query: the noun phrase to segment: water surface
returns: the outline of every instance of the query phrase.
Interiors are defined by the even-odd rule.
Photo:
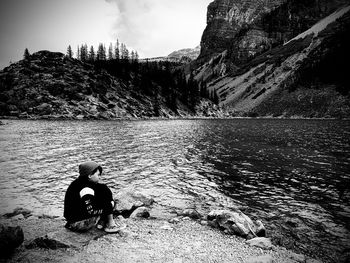
[[[40,212],[62,215],[64,194],[70,182],[77,176],[78,164],[87,160],[100,162],[104,168],[102,179],[116,192],[124,188],[134,188],[152,197],[157,201],[153,213],[159,217],[171,217],[174,212],[186,208],[195,208],[204,214],[215,208],[228,208],[238,206],[251,217],[262,219],[274,241],[294,249],[318,254],[331,260],[349,250],[350,186],[350,121],[322,120],[288,120],[236,119],[232,120],[109,121],[4,121],[7,125],[0,126],[0,184],[0,214],[10,211],[19,206]]]

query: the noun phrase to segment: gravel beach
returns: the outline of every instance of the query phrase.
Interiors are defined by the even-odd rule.
[[[250,246],[243,238],[226,234],[209,226],[185,217],[174,223],[170,223],[164,220],[154,219],[126,219],[127,228],[118,234],[108,234],[89,242],[89,244],[79,249],[71,248],[53,250],[40,248],[28,249],[24,246],[30,243],[33,239],[63,228],[64,220],[60,219],[31,217],[26,219],[18,220],[1,219],[0,223],[6,224],[19,225],[23,228],[25,238],[24,243],[1,262],[172,262],[176,263],[187,262],[272,262],[279,263],[308,262],[320,262],[289,251],[282,247],[274,246],[268,250]]]

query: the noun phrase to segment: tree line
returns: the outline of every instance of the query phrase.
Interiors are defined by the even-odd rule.
[[[118,41],[114,44],[109,44],[107,50],[104,44],[100,43],[96,51],[92,45],[89,49],[86,43],[78,46],[75,55],[70,44],[67,48],[66,56],[73,59],[77,59],[86,63],[93,64],[96,70],[105,70],[110,74],[125,81],[134,95],[138,92],[152,98],[154,107],[154,112],[155,116],[160,115],[160,107],[162,103],[164,104],[174,112],[178,113],[180,102],[185,105],[194,112],[197,105],[201,98],[208,98],[218,105],[218,95],[214,92],[208,92],[206,84],[202,81],[197,81],[192,74],[186,77],[182,62],[158,61],[150,61],[146,59],[140,62],[138,52],[133,50],[129,51],[124,43]],[[24,56],[25,60],[30,55],[28,49],[25,49]]]
[[[84,44],[77,47],[76,59],[93,64],[97,70],[106,70],[108,73],[129,83],[129,88],[142,93],[153,98],[155,116],[159,115],[161,101],[167,105],[171,110],[177,113],[180,101],[191,110],[194,111],[201,98],[208,98],[218,105],[219,99],[216,92],[208,92],[206,84],[202,81],[197,81],[192,74],[186,77],[182,62],[158,61],[150,61],[146,59],[140,62],[138,52],[133,50],[129,51],[124,43],[120,43],[117,39],[115,45],[110,44],[107,50],[104,44],[100,43],[96,52],[92,45],[88,52],[88,46]],[[68,46],[67,51],[67,56],[73,58],[72,46]]]
[[[82,61],[87,62],[111,60],[129,60],[134,61],[139,59],[138,52],[133,50],[129,50],[124,43],[121,43],[117,40],[115,44],[110,43],[107,49],[104,43],[100,43],[98,46],[96,51],[92,44],[89,48],[87,44],[82,44],[77,46],[77,49],[75,58]],[[70,58],[74,58],[74,53],[70,44],[67,48],[66,56]]]

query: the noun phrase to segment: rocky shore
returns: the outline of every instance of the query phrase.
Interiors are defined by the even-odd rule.
[[[15,224],[22,228],[25,236],[24,243],[11,254],[0,260],[4,262],[105,262],[277,262],[305,262],[312,263],[321,262],[315,260],[274,245],[268,246],[257,243],[250,244],[244,238],[226,234],[205,224],[186,217],[170,222],[162,220],[154,219],[126,218],[127,229],[117,234],[106,235],[101,231],[87,238],[83,232],[77,240],[75,233],[68,233],[65,242],[74,237],[77,243],[87,241],[84,245],[79,246],[71,244],[65,247],[47,248],[31,246],[33,240],[54,232],[66,232],[63,226],[65,222],[62,218],[56,218],[31,216],[27,218],[7,219],[1,218],[0,223],[5,224]]]
[[[266,234],[263,224],[259,221],[254,222],[239,210],[214,210],[205,217],[193,209],[187,209],[168,219],[153,217],[152,209],[153,199],[148,198],[137,192],[126,191],[116,195],[116,204],[114,213],[117,220],[122,220],[128,227],[115,234],[107,234],[102,230],[94,229],[84,233],[74,233],[64,228],[65,218],[45,215],[38,215],[26,209],[18,208],[12,213],[6,214],[0,217],[1,232],[0,243],[2,253],[0,262],[160,262],[243,262],[256,263],[260,262],[291,263],[297,262],[310,263],[322,262],[273,244]],[[14,248],[10,248],[8,242],[3,238],[9,236],[13,239]],[[12,228],[8,226],[16,226],[16,231]]]

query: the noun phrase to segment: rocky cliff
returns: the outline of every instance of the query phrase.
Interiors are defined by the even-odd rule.
[[[311,27],[314,24],[324,17],[330,14],[340,7],[346,5],[348,1],[344,0],[310,0],[306,1],[292,0],[261,0],[257,1],[235,0],[216,0],[208,6],[207,19],[207,26],[202,36],[200,59],[205,60],[226,50],[232,63],[236,65],[247,60],[252,57],[275,46],[283,43]]]
[[[284,0],[261,0],[257,1],[235,0],[215,0],[208,6],[207,17],[207,26],[202,36],[201,43],[201,49],[200,58],[207,58],[226,50],[230,47],[233,42],[238,36],[248,32],[242,32],[259,20],[263,15],[268,13],[275,8],[283,4]]]
[[[299,1],[291,0],[283,2],[270,2],[267,7],[256,13],[251,11],[233,12],[232,8],[236,9],[237,1],[217,1],[212,2],[208,9],[208,25],[202,36],[202,50],[199,58],[192,66],[192,72],[197,80],[206,82],[210,93],[215,92],[219,95],[220,105],[233,115],[248,116],[349,117],[350,115],[348,82],[346,76],[346,64],[350,57],[348,49],[349,43],[349,10],[343,1]],[[215,25],[219,26],[219,20],[221,24],[218,29],[218,34],[214,37]],[[257,3],[253,5],[253,10],[259,10]],[[223,42],[220,36],[225,36]]]

